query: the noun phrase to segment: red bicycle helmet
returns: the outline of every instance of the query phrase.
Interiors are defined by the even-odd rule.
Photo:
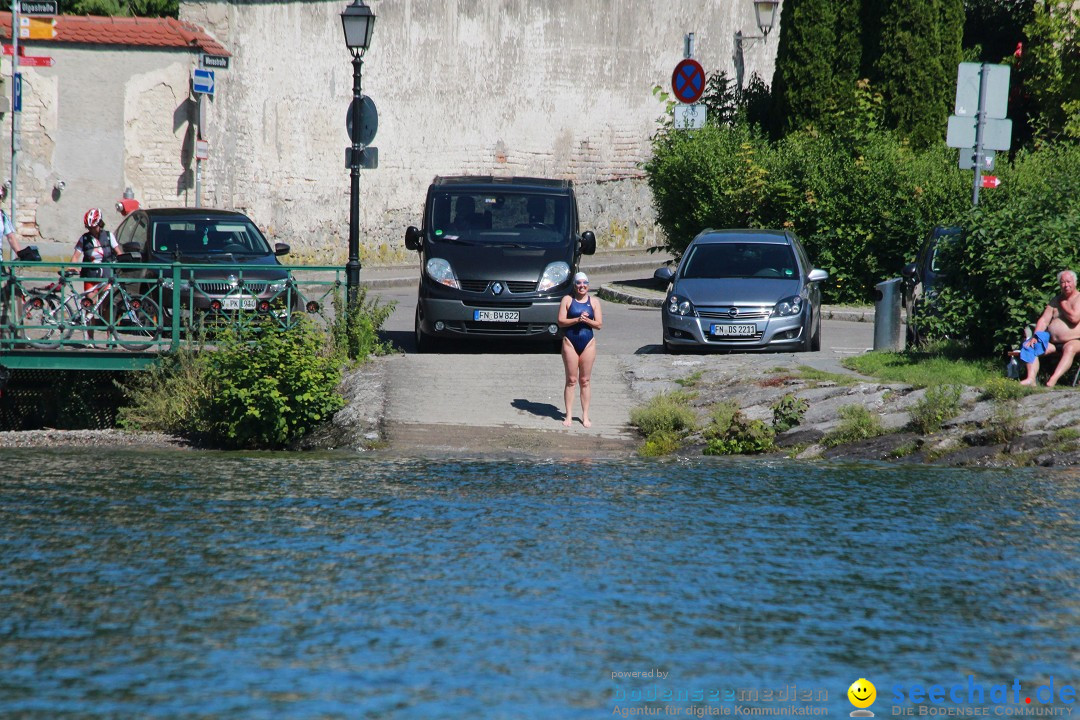
[[[84,224],[87,229],[93,228],[102,222],[102,213],[100,209],[95,208],[91,208],[84,214]]]

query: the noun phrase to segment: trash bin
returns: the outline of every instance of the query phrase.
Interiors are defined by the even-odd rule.
[[[894,278],[882,282],[875,285],[875,293],[874,350],[895,351],[902,351],[906,345],[901,323],[901,304],[903,289],[903,278]]]

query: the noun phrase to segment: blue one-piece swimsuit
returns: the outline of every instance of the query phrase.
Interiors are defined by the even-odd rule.
[[[565,328],[565,337],[569,339],[577,354],[581,354],[593,338],[593,328],[581,323]],[[590,297],[584,302],[579,302],[572,298],[567,313],[567,318],[571,319],[579,317],[588,309],[589,316],[593,317]]]

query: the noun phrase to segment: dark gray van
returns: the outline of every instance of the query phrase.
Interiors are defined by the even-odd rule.
[[[457,176],[436,178],[427,191],[422,228],[409,227],[406,232],[406,248],[419,252],[421,263],[415,329],[418,351],[429,352],[439,338],[494,338],[556,341],[558,337],[557,315],[560,301],[568,292],[581,255],[594,253],[596,242],[593,232],[579,233],[578,211],[572,181],[521,177]]]

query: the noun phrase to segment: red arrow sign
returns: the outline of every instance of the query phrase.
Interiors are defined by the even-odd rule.
[[[999,186],[1001,181],[997,176],[987,175],[983,175],[981,178],[981,187],[986,188],[995,188]]]

